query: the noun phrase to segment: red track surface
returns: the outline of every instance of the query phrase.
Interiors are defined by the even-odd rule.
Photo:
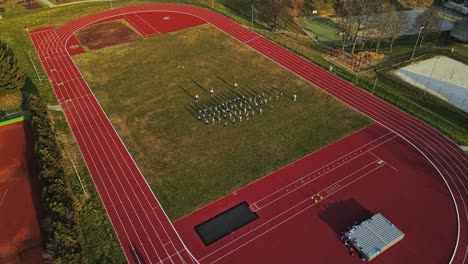
[[[338,234],[355,221],[359,222],[380,211],[405,233],[406,237],[395,247],[378,257],[377,261],[388,263],[447,263],[450,258],[457,232],[455,211],[449,193],[437,172],[421,155],[394,133],[377,124],[375,124],[295,162],[275,172],[180,219],[174,223],[186,244],[201,263],[247,263],[254,257],[262,256],[262,263],[362,263],[358,258],[349,256],[347,250],[338,238]],[[209,246],[205,247],[192,227],[243,201],[247,201],[260,217],[255,221]],[[435,214],[443,217],[429,217]]]
[[[33,137],[29,122],[25,121],[20,121],[0,127],[0,238],[0,263],[8,264],[19,263],[43,263],[39,222],[43,216],[43,209],[40,205],[40,194],[38,190],[37,180],[33,184],[31,179],[37,179],[37,174],[35,169],[34,158],[34,147],[32,143]]]
[[[467,251],[468,232],[467,228],[468,218],[465,202],[467,195],[467,174],[468,158],[456,145],[434,129],[347,82],[331,74],[306,60],[215,12],[197,7],[176,5],[146,5],[121,8],[89,15],[67,24],[56,30],[48,28],[31,31],[30,35],[80,148],[129,262],[161,262],[166,263],[195,262],[177,234],[107,117],[76,67],[67,50],[67,42],[74,32],[86,26],[116,17],[139,15],[149,18],[148,12],[160,12],[163,17],[167,15],[184,14],[184,25],[188,26],[200,23],[200,19],[211,24],[260,52],[264,55],[370,117],[399,136],[393,144],[401,146],[402,155],[410,157],[415,154],[413,149],[405,148],[404,140],[418,150],[427,160],[422,168],[432,164],[442,181],[447,184],[455,208],[457,225],[456,239],[451,247],[452,256],[441,256],[440,260],[449,258],[452,263],[465,263]],[[292,260],[296,262],[301,260],[302,253],[315,249],[319,252],[326,252],[326,248],[318,241],[311,240],[310,236],[297,233],[299,241],[312,243],[312,247],[306,243],[292,251],[288,248],[288,256],[282,255],[291,259],[290,254],[298,253]],[[214,261],[229,252],[211,254],[198,247],[193,238],[187,237],[187,242],[197,257],[201,257],[203,262]],[[380,170],[369,155],[360,157],[361,165],[369,161],[369,167],[362,166],[359,175],[363,175],[373,169]],[[384,214],[393,220],[400,221],[402,214],[391,211],[399,208],[401,202],[396,206],[387,208]],[[289,245],[291,233],[277,233],[281,240],[271,241],[282,246]],[[358,197],[380,197],[379,194],[369,193],[373,188],[359,189]],[[265,242],[251,247],[260,252],[272,252]],[[254,204],[253,209],[263,210],[269,207],[267,199]],[[230,261],[241,260],[243,255],[240,249],[231,255]],[[291,206],[292,202],[281,198],[278,202],[280,208]],[[264,194],[289,183],[288,182],[274,183]],[[431,246],[424,247],[430,256],[437,247],[437,240]],[[293,201],[304,197],[304,193],[298,194],[292,193]],[[417,229],[417,225],[407,228],[402,227],[407,233]],[[376,186],[385,181],[376,180],[368,185]],[[449,233],[447,237],[436,237],[444,242],[451,237]],[[248,251],[246,256],[253,257],[256,252]],[[382,175],[390,175],[387,166]],[[398,186],[393,185],[391,190],[398,191]],[[375,205],[365,205],[371,208],[381,208]],[[267,256],[263,255],[264,261],[270,261]],[[325,181],[318,186],[327,186]],[[441,223],[450,224],[450,219]],[[326,258],[317,261],[326,263]],[[390,253],[389,260],[395,260]],[[321,191],[313,188],[308,191]]]

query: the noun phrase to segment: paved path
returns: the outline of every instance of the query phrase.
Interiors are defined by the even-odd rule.
[[[57,7],[73,5],[84,3],[95,2],[111,2],[108,0],[87,0],[72,2],[60,4],[56,4],[51,2],[47,0],[37,0],[45,6],[50,7],[48,8],[53,8]],[[112,0],[114,1],[116,0]]]

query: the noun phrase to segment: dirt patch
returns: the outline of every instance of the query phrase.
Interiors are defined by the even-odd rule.
[[[37,9],[42,7],[38,2],[29,0],[21,0],[23,1],[18,1],[17,4],[19,4],[26,8],[26,9],[31,10]]]
[[[39,3],[35,2],[30,2],[32,3],[28,3],[23,5],[26,9],[30,10],[34,10],[42,7]]]
[[[81,44],[86,47],[92,50],[98,49],[135,40],[140,38],[141,36],[121,21],[113,21],[102,24],[95,25],[84,29],[76,33],[76,36]]]
[[[17,108],[17,106],[19,106],[21,102],[21,97],[17,94],[8,94],[10,95],[6,95],[0,96],[0,109],[7,111]],[[1,7],[0,10],[1,12]]]
[[[1,7],[0,8],[0,13],[5,12],[5,8]]]
[[[0,237],[0,263],[43,263],[42,256],[40,224],[39,223],[43,216],[44,212],[43,208],[39,201],[41,200],[37,183],[37,176],[33,153],[32,132],[28,122],[17,122],[0,128],[0,167],[0,224],[1,228]]]
[[[358,71],[358,70],[377,63],[383,60],[385,56],[384,54],[369,51],[359,52],[354,55],[346,52],[342,52],[338,49],[329,53],[329,58],[339,63],[343,66],[353,71]]]

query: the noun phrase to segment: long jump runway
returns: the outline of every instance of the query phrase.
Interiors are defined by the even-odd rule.
[[[200,261],[209,263],[218,261],[230,253],[212,250],[206,253],[194,246],[189,237],[191,253],[168,218],[97,100],[71,58],[68,46],[73,34],[84,27],[115,18],[130,17],[131,23],[140,25],[143,36],[149,36],[163,32],[151,14],[173,14],[181,17],[183,27],[168,28],[165,32],[202,23],[209,23],[261,53],[267,57],[371,118],[397,137],[409,144],[427,159],[427,163],[431,164],[448,189],[456,215],[456,236],[450,258],[450,263],[465,263],[467,255],[468,237],[468,211],[465,203],[468,192],[468,157],[455,144],[433,128],[353,85],[324,70],[303,58],[287,50],[252,31],[211,10],[191,6],[177,5],[145,5],[114,9],[86,16],[65,25],[57,29],[45,28],[30,31],[30,36],[59,102],[63,109],[68,122],[106,209],[128,261],[132,263],[196,263]],[[354,165],[348,169],[353,173],[315,185],[325,187],[321,189],[305,187],[289,194],[289,188],[293,188],[307,178],[275,185],[275,191],[252,203],[250,208],[259,212],[266,211],[274,205],[287,206],[286,195],[314,195],[317,191],[321,193],[323,198],[344,186],[365,175],[381,169],[392,169],[385,163],[380,163],[380,156],[366,150],[366,154],[359,157],[361,166]],[[251,260],[255,260],[255,252],[250,252]],[[284,235],[284,240],[289,239]]]

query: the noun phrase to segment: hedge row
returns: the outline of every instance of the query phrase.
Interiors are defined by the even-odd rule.
[[[35,143],[34,149],[37,156],[40,171],[39,176],[42,186],[42,196],[47,213],[50,220],[47,231],[48,235],[45,258],[52,263],[82,263],[82,237],[76,221],[76,213],[70,187],[66,179],[63,166],[64,164],[57,139],[47,112],[47,106],[38,96],[30,96],[27,101],[27,105],[31,115],[31,120],[34,133]]]

